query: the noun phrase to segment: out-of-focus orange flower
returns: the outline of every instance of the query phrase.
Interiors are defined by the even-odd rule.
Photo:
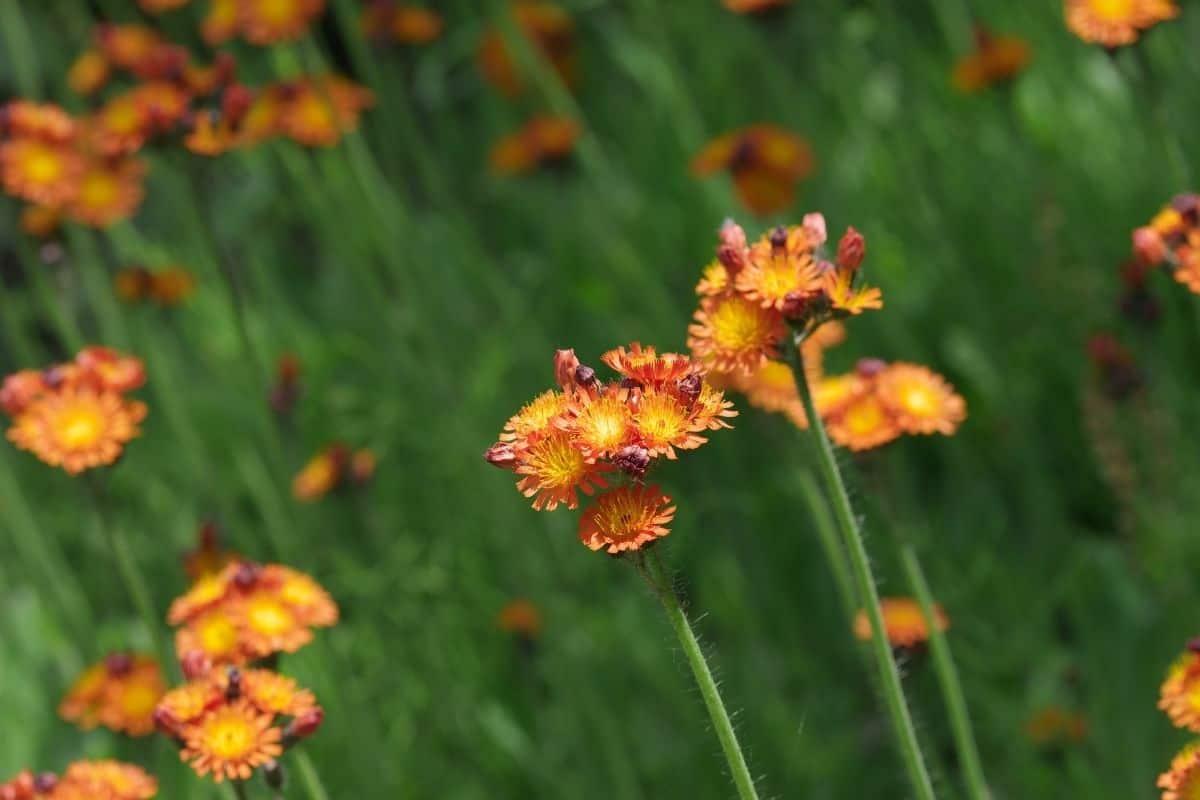
[[[293,497],[302,502],[315,501],[341,486],[348,480],[360,484],[368,482],[374,475],[376,460],[374,454],[365,449],[353,452],[341,444],[336,443],[327,447],[311,459],[293,479]]]
[[[697,177],[706,177],[722,170],[728,171],[732,176],[739,198],[754,214],[765,215],[784,210],[792,204],[798,182],[812,173],[815,164],[810,145],[806,140],[779,126],[764,123],[754,125],[725,134],[709,143],[691,162],[691,173]]]
[[[960,91],[967,93],[978,92],[991,86],[1011,79],[1025,69],[1032,57],[1031,48],[1025,40],[1011,36],[995,35],[983,27],[978,27],[975,34],[975,50],[960,59],[952,70],[952,84]]]
[[[119,297],[127,302],[151,301],[165,307],[179,305],[190,297],[195,287],[195,278],[189,271],[181,267],[168,267],[154,272],[140,265],[119,270],[114,277],[114,287]]]
[[[94,94],[102,88],[108,81],[111,74],[111,67],[108,60],[100,50],[90,49],[83,52],[72,65],[68,73],[67,79],[69,87],[76,93],[87,96]]]
[[[371,0],[363,10],[361,23],[364,34],[377,39],[388,39],[405,44],[425,44],[433,41],[440,37],[444,29],[444,21],[441,15],[428,8],[398,3],[394,0]]]
[[[1195,650],[1190,650],[1173,663],[1160,689],[1159,708],[1164,711],[1176,726],[1200,733],[1200,655]]]
[[[916,600],[906,597],[886,597],[880,599],[880,606],[883,614],[885,631],[889,642],[896,648],[912,648],[927,641],[931,634],[920,605]],[[865,610],[859,610],[854,621],[854,633],[857,638],[864,641],[870,641],[872,637],[870,623]],[[949,628],[949,620],[941,608],[935,605],[934,616],[938,629],[943,632]]]
[[[912,434],[953,433],[966,416],[965,402],[941,376],[922,366],[896,361],[877,375],[876,390],[881,402],[895,419],[901,430]]]
[[[791,0],[722,0],[722,5],[729,10],[741,14],[758,14],[785,7],[790,4]]]
[[[96,148],[107,157],[131,153],[139,150],[150,134],[151,120],[149,110],[139,100],[135,93],[131,91],[118,96],[110,100],[93,115],[89,129],[89,133]]]
[[[1162,800],[1192,800],[1200,795],[1200,742],[1193,742],[1181,750],[1174,758],[1168,770],[1157,778],[1157,787],[1163,790]]]
[[[246,664],[280,652],[294,652],[312,639],[311,628],[332,626],[338,620],[338,608],[326,591],[312,577],[280,565],[259,565],[246,561],[228,563],[219,573],[200,577],[188,591],[173,602],[168,614],[168,622],[181,627],[176,634],[176,650],[182,661],[194,651],[203,654],[213,664]]]
[[[951,436],[966,417],[966,403],[942,377],[922,366],[901,362],[888,364],[877,359],[862,359],[853,374],[821,379],[814,392],[814,402],[827,423],[830,437],[834,442],[856,451],[874,448],[898,438],[902,434],[916,435],[938,433]]]
[[[48,795],[43,795],[48,800],[149,800],[157,795],[158,785],[156,779],[146,773],[139,767],[112,760],[80,761],[71,763],[60,778],[42,781],[53,786]],[[29,800],[44,798],[42,794],[35,793]]]
[[[218,576],[228,565],[240,559],[236,552],[223,547],[218,527],[213,522],[204,522],[198,529],[196,546],[184,555],[183,560],[185,571],[193,583],[203,578]]]
[[[518,30],[551,66],[568,89],[575,85],[577,77],[577,64],[574,23],[568,13],[556,4],[534,0],[516,0],[509,6]],[[480,69],[485,78],[506,95],[514,97],[524,92],[526,81],[509,51],[502,32],[491,28],[484,35],[480,43],[477,58]]]
[[[537,606],[528,599],[519,598],[506,603],[497,615],[496,624],[499,629],[527,640],[533,640],[539,637],[543,628],[543,616]]]
[[[61,215],[58,209],[47,206],[30,205],[24,208],[21,213],[20,220],[21,229],[31,236],[41,239],[49,238],[58,230],[61,220]]]
[[[1040,747],[1054,747],[1080,743],[1087,735],[1087,722],[1080,714],[1068,711],[1058,706],[1049,706],[1038,711],[1028,719],[1025,725],[1025,733],[1032,743]]]
[[[724,296],[704,298],[694,316],[695,322],[688,329],[688,346],[699,360],[710,368],[721,372],[750,373],[760,368],[769,360],[778,356],[778,347],[787,331],[782,315],[754,301],[735,294],[729,294]]]
[[[237,23],[241,35],[252,44],[266,45],[295,40],[304,35],[310,25],[324,10],[325,0],[238,0]]]
[[[128,71],[136,71],[152,61],[156,50],[165,44],[160,35],[150,27],[134,24],[106,24],[98,25],[96,31],[96,40],[98,48],[111,64]]]
[[[50,103],[43,104],[17,99],[0,108],[0,134],[8,135],[16,138],[33,138],[49,143],[64,144],[72,141],[77,137],[79,126],[76,120],[68,113],[58,106]]]
[[[669,534],[668,526],[675,516],[676,508],[657,486],[620,486],[601,495],[596,502],[585,511],[580,520],[579,533],[580,541],[593,550],[605,550],[611,554],[640,549],[648,543]]]
[[[1200,194],[1181,194],[1176,197],[1146,225],[1133,231],[1133,251],[1140,276],[1161,265],[1172,272],[1174,279],[1196,293],[1200,293]]]
[[[156,14],[180,8],[188,4],[191,0],[138,0],[138,4],[144,10]]]
[[[581,131],[580,124],[571,118],[544,116],[534,118],[525,123],[519,130],[500,139],[492,148],[489,159],[490,168],[495,174],[508,175],[528,172],[542,164],[558,162],[567,159],[573,151]]]
[[[0,142],[0,180],[6,193],[40,205],[56,208],[73,199],[79,191],[80,177],[85,166],[81,158],[71,147],[34,138],[19,137]]]
[[[194,115],[194,120],[191,128],[184,138],[184,145],[192,153],[205,156],[217,156],[229,151],[238,145],[239,139],[227,122],[211,112],[199,112]]]
[[[210,0],[209,9],[201,24],[201,36],[209,45],[217,45],[225,42],[237,35],[239,27],[239,0]]]
[[[113,653],[101,662],[87,669],[70,688],[59,705],[59,716],[87,730],[98,725],[136,737],[150,734],[154,729],[154,714],[155,706],[166,690],[161,669],[153,657],[135,654]]]
[[[1111,48],[1132,44],[1137,40],[1141,32],[1161,22],[1176,17],[1180,11],[1173,0],[1065,0],[1065,14],[1068,28],[1085,42],[1096,43]]]
[[[15,419],[7,434],[10,441],[19,448],[30,451],[46,464],[59,467],[72,474],[115,462],[121,455],[126,444],[141,434],[138,425],[146,415],[146,406],[139,402],[125,400],[115,393],[79,388],[44,396],[34,402]]]
[[[321,78],[304,80],[288,88],[279,112],[278,125],[281,133],[304,145],[315,147],[331,146],[337,143],[343,135],[356,129],[362,112],[374,104],[374,94],[369,90],[344,78],[329,76]]]
[[[144,385],[146,377],[144,365],[140,359],[122,353],[114,349],[100,346],[89,346],[80,351],[76,357],[76,364],[81,371],[81,380],[89,385],[96,386],[103,390],[124,393],[138,389]]]
[[[281,729],[272,726],[272,717],[257,710],[248,701],[220,706],[186,727],[183,732],[184,747],[180,752],[181,758],[190,763],[200,777],[211,775],[213,781],[219,783],[226,779],[246,781],[251,777],[255,769],[283,754]]]
[[[84,168],[78,178],[78,190],[70,199],[66,207],[66,215],[74,220],[94,227],[103,228],[133,215],[141,204],[144,197],[143,181],[145,174],[145,163],[135,158],[129,157],[113,160],[91,160]]]

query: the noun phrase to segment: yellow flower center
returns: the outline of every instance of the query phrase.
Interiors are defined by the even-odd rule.
[[[886,420],[883,410],[880,404],[872,398],[867,398],[854,404],[845,412],[844,423],[851,432],[858,435],[862,435],[874,432],[884,425]]]
[[[574,485],[582,478],[586,470],[586,464],[584,456],[572,446],[568,437],[564,435],[555,435],[540,442],[530,453],[529,462],[532,472],[539,480],[544,487],[566,487]]]
[[[538,396],[521,408],[509,425],[512,431],[518,435],[522,435],[543,429],[553,420],[565,411],[567,404],[567,397],[562,393],[553,390],[549,390]]]
[[[315,601],[318,593],[308,580],[297,578],[290,578],[281,586],[279,593],[282,599],[289,605],[304,606],[308,605]]]
[[[99,408],[89,406],[78,405],[64,409],[53,423],[54,434],[64,448],[74,450],[87,448],[95,444],[101,437],[105,428],[105,419]]]
[[[119,183],[114,176],[106,172],[92,172],[86,176],[81,184],[79,197],[81,204],[95,208],[102,208],[107,207],[114,203],[119,193]]]
[[[209,725],[205,733],[205,742],[208,749],[216,756],[225,760],[235,760],[250,754],[255,747],[257,739],[256,731],[247,719],[241,716],[227,715],[216,720]]]
[[[221,655],[229,653],[236,647],[238,638],[237,630],[231,620],[223,614],[218,613],[209,616],[199,623],[198,635],[202,646],[206,652],[212,655]]]
[[[139,718],[148,716],[153,712],[158,700],[158,694],[152,686],[140,682],[126,687],[121,696],[120,703],[122,710],[130,717]]]
[[[304,95],[293,109],[293,113],[302,121],[305,128],[311,130],[322,130],[334,127],[334,117],[328,101],[313,89]]]
[[[110,131],[119,134],[131,134],[137,132],[140,127],[142,119],[138,106],[131,100],[125,99],[113,103],[105,110],[103,119],[105,124]]]
[[[902,388],[899,394],[902,406],[909,412],[917,416],[929,417],[935,415],[938,410],[938,404],[936,396],[925,385],[911,384]]]
[[[268,635],[276,635],[287,631],[293,628],[295,624],[294,617],[283,604],[271,597],[261,596],[252,601],[248,615],[250,625],[258,632]]]
[[[623,444],[628,436],[630,421],[628,409],[620,399],[610,396],[589,404],[583,411],[578,420],[580,437],[584,444],[597,451],[609,451]]]
[[[726,299],[714,308],[709,318],[714,342],[719,349],[726,351],[739,351],[762,347],[769,343],[771,335],[771,318],[766,311],[756,304],[737,296]]]
[[[57,181],[62,175],[64,171],[63,159],[50,148],[40,147],[30,153],[25,163],[25,171],[29,180],[36,183],[47,184]]]
[[[637,427],[648,445],[655,446],[669,444],[686,430],[688,417],[686,409],[672,395],[652,393],[643,396],[637,415]]]
[[[793,394],[797,393],[794,375],[791,368],[784,362],[770,361],[754,374],[753,379],[755,386],[783,393]]]
[[[639,533],[647,524],[653,509],[649,509],[639,493],[631,492],[614,492],[605,496],[599,505],[594,524],[606,538],[617,541],[631,538]]]
[[[257,15],[262,21],[275,25],[285,25],[296,19],[299,14],[299,9],[295,0],[259,0],[256,5]]]
[[[1092,11],[1100,18],[1106,21],[1119,21],[1127,19],[1133,13],[1137,0],[1091,0],[1090,6]]]

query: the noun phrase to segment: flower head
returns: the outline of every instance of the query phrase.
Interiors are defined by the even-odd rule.
[[[1178,658],[1171,667],[1160,689],[1159,708],[1164,711],[1176,726],[1200,733],[1200,654],[1190,651]]]
[[[559,163],[570,157],[581,132],[579,122],[567,117],[539,116],[531,119],[515,132],[500,139],[491,150],[489,161],[491,170],[498,175],[511,175],[529,172],[541,165]]]
[[[78,176],[76,192],[72,195],[66,206],[66,214],[74,220],[94,227],[103,228],[133,215],[140,205],[144,197],[143,182],[146,168],[142,161],[132,158],[121,158],[116,160],[98,159],[88,161]]]
[[[565,10],[553,3],[540,0],[512,0],[511,11],[518,30],[552,67],[564,84],[570,87],[576,82],[576,60],[574,23]],[[490,28],[482,37],[477,54],[477,61],[484,78],[506,95],[514,97],[524,92],[526,81],[509,51],[502,32]]]
[[[959,60],[952,71],[952,83],[960,92],[969,93],[978,92],[996,84],[1010,80],[1023,71],[1031,59],[1031,48],[1026,40],[1010,36],[996,35],[980,26],[976,30],[974,50]]]
[[[30,451],[46,464],[59,467],[72,474],[115,462],[121,455],[126,444],[140,435],[139,424],[147,414],[146,406],[140,402],[123,399],[118,393],[79,387],[41,396],[15,418],[6,436],[19,448]]]
[[[261,46],[296,40],[305,34],[311,24],[324,10],[325,0],[236,0],[236,24],[242,36],[250,43]],[[212,28],[220,27],[214,24]]]
[[[786,209],[793,202],[797,183],[813,171],[815,163],[810,146],[806,140],[785,129],[769,124],[757,124],[725,134],[709,143],[691,162],[691,173],[697,177],[705,177],[724,169],[731,174],[739,198],[754,214],[765,215]]]
[[[73,199],[80,190],[80,180],[84,167],[84,162],[77,152],[67,145],[31,137],[16,137],[0,143],[0,183],[7,194],[48,207],[59,207]]]
[[[88,49],[78,56],[71,66],[67,76],[67,82],[72,91],[85,96],[93,94],[101,89],[108,81],[111,74],[111,66],[104,54],[97,49]]]
[[[184,746],[180,753],[181,758],[190,763],[199,776],[210,775],[215,782],[219,783],[226,779],[248,780],[255,769],[283,754],[282,731],[272,725],[271,715],[260,712],[248,700],[218,707],[182,729]]]
[[[1200,796],[1200,742],[1193,742],[1185,747],[1174,757],[1168,770],[1157,778],[1157,787],[1163,790],[1162,800],[1194,800]]]
[[[694,315],[694,322],[689,328],[688,344],[696,358],[708,368],[724,372],[751,372],[778,355],[778,346],[786,334],[785,320],[775,309],[762,306],[760,302],[735,294],[702,299],[699,310]]]
[[[901,429],[909,434],[953,433],[966,416],[965,402],[941,376],[922,366],[897,361],[879,374],[876,381],[876,392]]]
[[[308,79],[286,87],[283,101],[278,111],[277,125],[280,132],[299,143],[311,147],[326,147],[334,145],[346,134],[356,129],[361,113],[374,104],[374,96],[371,91],[344,78],[329,76],[316,79]]]
[[[886,635],[893,647],[911,648],[923,643],[929,639],[930,633],[922,608],[916,600],[906,597],[882,597],[880,603]],[[869,641],[872,637],[871,627],[865,611],[861,609],[856,615],[854,622],[854,633],[859,640]],[[941,608],[935,605],[934,616],[938,629],[944,632],[949,626],[949,620]]]
[[[499,629],[528,640],[536,639],[541,633],[543,626],[543,619],[541,611],[530,600],[519,598],[506,603],[496,617],[496,624]]]
[[[154,726],[153,714],[156,704],[166,690],[162,674],[157,662],[150,656],[116,653],[84,671],[68,691],[59,705],[59,716],[87,730],[98,724],[115,731],[126,733],[131,736],[140,736],[152,733]]]
[[[362,13],[361,22],[363,32],[374,39],[389,40],[404,44],[426,44],[435,40],[443,33],[444,21],[441,15],[427,8],[399,3],[394,0],[369,0]]]
[[[640,549],[648,543],[665,536],[670,532],[666,526],[673,520],[676,509],[657,486],[622,486],[600,496],[597,502],[586,510],[580,520],[579,539],[592,550],[604,549],[611,554]]]
[[[1065,0],[1065,14],[1068,28],[1085,42],[1101,44],[1106,47],[1113,48],[1134,43],[1141,32],[1178,15],[1179,11],[1174,0]]]
[[[57,783],[49,800],[147,800],[156,796],[158,787],[157,781],[139,767],[111,760],[95,761],[78,761],[71,764]]]

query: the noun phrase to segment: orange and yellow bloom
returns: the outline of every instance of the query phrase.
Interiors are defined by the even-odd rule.
[[[1152,219],[1148,225],[1136,229],[1132,234],[1134,255],[1140,268],[1147,271],[1162,266],[1171,272],[1175,280],[1193,292],[1200,294],[1200,194],[1181,194],[1175,198]]]
[[[139,767],[111,760],[72,762],[61,776],[50,773],[34,774],[26,770],[0,786],[0,800],[149,800],[157,795],[158,782]]]
[[[894,648],[913,648],[929,640],[930,631],[920,604],[914,599],[906,597],[886,597],[879,599],[887,638]],[[872,637],[870,623],[865,611],[860,610],[856,615],[853,625],[855,636],[862,641],[870,641]],[[934,618],[939,631],[946,631],[949,626],[949,619],[939,606],[934,606]]]
[[[369,0],[361,15],[361,25],[364,33],[370,37],[380,40],[388,40],[404,44],[426,44],[440,37],[444,29],[444,18],[433,10],[420,6],[402,4],[394,0]]]
[[[1142,32],[1163,21],[1176,17],[1180,11],[1173,0],[1065,0],[1064,9],[1068,28],[1085,42],[1101,44],[1109,49],[1135,43]]]
[[[492,149],[489,158],[489,164],[492,171],[499,175],[512,175],[530,172],[540,165],[558,163],[567,160],[573,152],[581,130],[578,121],[564,117],[541,116],[530,120],[515,132],[499,140]]]
[[[553,3],[536,0],[513,0],[511,10],[518,31],[549,64],[568,88],[573,87],[577,79],[577,63],[574,22],[565,10]],[[502,31],[490,28],[481,39],[477,55],[478,65],[485,78],[507,96],[516,97],[525,90],[526,82],[509,50]]]
[[[1163,790],[1162,800],[1193,800],[1200,796],[1200,742],[1194,742],[1184,747],[1174,758],[1168,770],[1157,778],[1157,787]]]
[[[738,196],[748,209],[757,215],[766,215],[787,209],[794,202],[796,185],[813,171],[815,163],[810,145],[806,140],[776,125],[761,123],[730,132],[710,142],[692,161],[690,168],[693,175],[702,178],[720,171],[729,171]]]
[[[976,28],[974,50],[959,60],[952,71],[952,82],[956,89],[965,93],[975,93],[997,84],[1012,79],[1025,69],[1032,57],[1030,45],[1024,40],[1017,37],[993,34],[985,28]]]
[[[150,734],[154,728],[154,708],[166,689],[161,670],[155,658],[137,654],[113,653],[101,662],[90,667],[75,681],[59,705],[59,716],[86,730],[98,725],[136,737]]]
[[[293,479],[292,488],[293,497],[300,502],[312,502],[347,484],[360,485],[369,481],[373,476],[376,464],[374,454],[368,449],[353,451],[338,442],[326,447],[311,459]]]

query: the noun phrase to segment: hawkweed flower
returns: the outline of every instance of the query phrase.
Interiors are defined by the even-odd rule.
[[[1087,721],[1081,714],[1067,710],[1059,706],[1048,706],[1035,712],[1026,722],[1024,728],[1025,735],[1034,745],[1044,748],[1057,748],[1080,743],[1086,738],[1088,729]]]
[[[1200,653],[1190,647],[1188,652],[1180,656],[1171,666],[1160,688],[1159,708],[1165,712],[1175,726],[1195,732],[1200,732]]]
[[[1176,17],[1180,11],[1173,0],[1065,0],[1064,9],[1068,28],[1083,41],[1102,45],[1109,48],[1133,44],[1142,32],[1163,21]]]
[[[537,0],[513,0],[510,8],[518,30],[552,67],[564,85],[571,89],[577,83],[577,60],[574,22],[566,11],[556,4]],[[527,79],[520,72],[501,31],[489,28],[484,34],[478,48],[477,57],[479,68],[486,80],[509,97],[516,97],[525,91]]]
[[[513,635],[522,640],[531,642],[540,637],[544,624],[543,615],[537,606],[529,600],[524,598],[517,598],[505,604],[495,617],[495,624],[500,630]]]
[[[1183,194],[1176,197],[1151,220],[1149,224],[1135,230],[1132,235],[1134,257],[1145,272],[1161,266],[1170,271],[1176,281],[1184,285],[1194,293],[1200,293],[1200,194]]]
[[[928,641],[931,634],[921,607],[915,599],[907,597],[883,597],[880,601],[888,641],[896,648],[914,648]],[[860,610],[856,615],[853,625],[855,636],[862,641],[870,641],[872,637],[869,622],[865,612]],[[949,626],[949,619],[939,605],[934,607],[934,614],[939,631],[946,631]]]
[[[791,0],[722,0],[722,5],[727,9],[736,13],[747,15],[752,14],[761,14],[782,8],[790,4]]]
[[[73,363],[56,365],[40,372],[27,370],[8,376],[0,392],[0,405],[13,420],[6,436],[17,447],[31,452],[48,465],[59,467],[72,474],[116,462],[129,442],[140,435],[139,425],[147,413],[146,405],[123,396],[144,384],[145,374],[141,361],[106,348],[90,347],[80,352]]]
[[[293,479],[292,489],[293,497],[301,502],[312,502],[318,500],[349,482],[362,484],[369,481],[375,472],[376,460],[371,451],[364,449],[353,452],[339,442],[325,448],[310,460]]]
[[[112,653],[101,662],[86,669],[67,691],[59,706],[58,712],[61,717],[85,730],[100,726],[136,737],[153,733],[155,706],[166,690],[162,672],[155,657],[140,654]]]
[[[86,96],[94,94],[106,85],[112,73],[111,63],[99,49],[92,48],[84,51],[75,60],[69,70],[67,78],[68,85],[75,93]]]
[[[560,163],[568,159],[573,152],[581,130],[579,123],[572,119],[564,117],[543,116],[531,119],[515,132],[502,138],[493,146],[489,158],[490,169],[497,175],[511,175],[527,173],[544,164]]]
[[[395,0],[369,0],[362,13],[360,22],[362,30],[368,37],[382,41],[392,41],[403,44],[427,44],[439,38],[444,30],[444,21],[441,15],[428,8],[400,3]]]
[[[308,147],[326,147],[334,145],[346,134],[355,130],[362,112],[374,104],[374,92],[347,79],[335,75],[303,80],[283,87],[281,104],[276,121],[278,132]]]
[[[156,780],[139,767],[112,760],[74,761],[61,776],[50,773],[33,774],[27,770],[0,786],[0,800],[149,800],[157,795],[158,785]]]
[[[1162,800],[1190,800],[1200,795],[1200,742],[1193,742],[1184,747],[1173,759],[1168,770],[1159,776],[1156,784],[1162,791]]]
[[[227,780],[250,780],[255,771],[272,763],[290,747],[315,732],[324,715],[311,691],[299,688],[294,680],[268,670],[230,668],[214,669],[165,695],[157,707],[155,718],[160,730],[181,745],[180,757],[202,777],[208,776],[217,784]]]
[[[141,266],[133,266],[118,271],[114,277],[114,288],[118,297],[127,302],[134,303],[145,301],[152,302],[164,307],[180,305],[190,297],[195,288],[195,279],[191,272],[181,267],[175,266],[153,271]]]
[[[77,189],[65,205],[65,213],[70,219],[92,227],[103,228],[132,216],[140,206],[144,198],[143,182],[146,170],[144,162],[131,156],[112,159],[93,159],[87,162],[77,179]]]
[[[1019,37],[996,35],[980,25],[975,32],[975,49],[957,62],[952,71],[952,83],[957,90],[966,93],[976,93],[997,84],[1011,80],[1026,68],[1032,56],[1030,45]]]
[[[164,59],[156,56],[169,44],[153,29],[147,26],[136,24],[119,24],[103,23],[96,27],[94,37],[97,48],[110,64],[121,69],[135,74]]]
[[[704,147],[691,162],[690,171],[700,179],[724,170],[730,173],[738,197],[749,210],[758,215],[767,215],[786,209],[792,205],[798,183],[813,172],[815,163],[811,148],[807,140],[779,126],[761,123],[730,132],[717,138]]]
[[[307,32],[310,26],[324,11],[325,0],[236,0],[236,32],[252,44],[262,46],[297,40]]]
[[[71,145],[27,136],[19,136],[0,142],[0,183],[7,194],[46,207],[57,208],[72,200],[80,190],[79,181],[84,168],[84,160]]]
[[[339,619],[338,607],[326,591],[310,576],[280,565],[262,565],[242,560],[229,563],[220,572],[203,576],[194,582],[190,589],[173,602],[168,613],[168,623],[179,627],[176,634],[176,651],[181,660],[199,652],[213,664],[249,664],[281,652],[295,652],[313,639],[312,629],[332,626]]]
[[[61,221],[61,213],[58,209],[47,206],[31,205],[23,208],[20,217],[20,225],[22,230],[29,235],[38,239],[49,239],[58,231]]]

